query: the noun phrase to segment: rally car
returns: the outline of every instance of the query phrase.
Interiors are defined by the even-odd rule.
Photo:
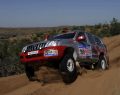
[[[33,80],[32,79],[35,75],[35,66],[40,67],[38,66],[42,66],[42,64],[51,64],[59,69],[60,73],[62,76],[64,82],[67,83],[72,83],[77,77],[77,69],[76,65],[79,63],[80,66],[83,67],[90,67],[91,69],[95,69],[97,68],[103,70],[104,70],[108,69],[109,65],[109,58],[107,52],[106,46],[105,45],[100,38],[88,32],[84,32],[79,30],[76,30],[72,31],[68,31],[70,32],[60,34],[50,37],[46,40],[31,44],[24,46],[21,53],[20,54],[20,60],[23,65],[24,63],[26,74],[29,80]]]

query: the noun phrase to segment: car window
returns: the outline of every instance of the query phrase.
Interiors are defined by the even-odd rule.
[[[97,44],[102,44],[99,38],[95,37],[95,40]]]
[[[85,33],[83,32],[79,32],[77,37],[81,36],[85,36]],[[82,42],[87,42],[86,38],[85,40],[79,41]]]
[[[95,43],[94,36],[92,34],[88,33],[87,32],[88,38],[91,44],[94,44]]]
[[[81,36],[84,35],[82,36],[86,35],[82,32],[80,32],[79,31],[78,36]]]
[[[53,37],[53,39],[70,39],[74,38],[75,34],[74,31],[73,33],[69,33],[63,34],[56,36]]]

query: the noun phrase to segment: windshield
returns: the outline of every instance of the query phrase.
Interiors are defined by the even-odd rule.
[[[53,39],[70,39],[74,38],[75,34],[76,33],[66,33],[68,34],[63,34],[56,36],[53,37]]]

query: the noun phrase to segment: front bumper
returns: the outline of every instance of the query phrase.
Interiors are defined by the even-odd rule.
[[[51,46],[53,47],[48,47],[41,49],[37,51],[37,54],[30,54],[30,52],[21,53],[20,55],[20,59],[21,63],[26,63],[38,61],[42,62],[53,61],[57,61],[61,59],[63,57],[65,48],[67,47],[63,46]],[[58,53],[52,54],[48,54],[50,53],[46,54],[46,50],[47,51],[50,50],[57,52]]]

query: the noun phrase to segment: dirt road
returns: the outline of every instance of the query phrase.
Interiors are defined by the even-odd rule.
[[[62,80],[57,71],[46,69],[48,68],[42,68],[44,69],[40,77],[43,76],[45,81],[44,82],[42,81],[29,82],[24,74],[20,75],[17,75],[4,78],[0,78],[0,95],[120,95],[120,35],[117,36],[109,38],[104,38],[104,42],[107,44],[110,58],[110,69],[106,71],[99,71],[85,70],[82,75],[79,75],[76,81],[73,83],[69,85],[64,84]]]

